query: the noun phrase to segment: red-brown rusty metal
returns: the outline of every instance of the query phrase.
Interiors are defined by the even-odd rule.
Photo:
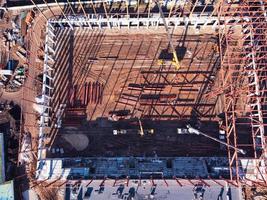
[[[266,61],[267,41],[266,34],[267,26],[264,8],[267,3],[259,0],[246,0],[242,1],[237,5],[233,3],[221,0],[218,15],[219,25],[219,41],[220,49],[221,69],[220,73],[222,82],[221,86],[223,93],[225,120],[225,126],[227,143],[238,147],[238,139],[237,122],[242,113],[242,109],[238,108],[240,101],[245,102],[250,108],[250,118],[251,134],[253,142],[254,158],[264,160],[266,157],[266,139],[264,135],[264,128],[267,124],[263,123],[263,118],[266,118],[266,103],[264,103],[266,94],[266,85],[262,84],[266,81],[267,59]],[[235,180],[239,185],[240,181],[240,167],[238,153],[236,150],[232,150],[228,148],[229,167],[231,183]],[[265,180],[266,174],[266,173],[256,178]],[[241,27],[241,32],[237,33],[236,26]],[[256,144],[256,139],[260,140],[260,144]],[[263,151],[258,151],[259,147]]]

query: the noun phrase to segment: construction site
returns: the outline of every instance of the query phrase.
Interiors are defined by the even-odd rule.
[[[266,144],[267,118],[267,83],[267,2],[262,0],[87,0],[7,0],[0,5],[3,12],[1,27],[4,40],[1,45],[1,99],[16,102],[21,108],[21,113],[18,160],[17,167],[24,168],[24,172],[18,173],[19,192],[18,199],[64,199],[68,200],[97,199],[147,199],[216,200],[267,199],[267,148]]]

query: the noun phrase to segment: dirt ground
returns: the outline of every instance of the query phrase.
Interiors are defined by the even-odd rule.
[[[218,54],[215,49],[217,39],[212,34],[200,36],[188,35],[185,37],[182,35],[174,35],[173,39],[177,48],[177,53],[180,60],[181,69],[177,72],[170,58],[171,50],[167,55],[168,42],[165,34],[139,34],[126,32],[92,31],[88,29],[78,29],[73,31],[67,30],[62,31],[58,30],[58,50],[56,62],[55,101],[53,107],[58,108],[59,104],[66,103],[67,107],[66,116],[65,124],[74,123],[73,117],[67,117],[73,114],[84,112],[88,120],[94,120],[100,117],[108,117],[116,119],[118,112],[127,112],[127,118],[138,117],[154,119],[179,119],[190,118],[193,109],[200,117],[207,118],[215,117],[217,111],[215,110],[216,98],[206,98],[202,96],[214,85],[218,62]],[[160,65],[160,57],[164,61]]]

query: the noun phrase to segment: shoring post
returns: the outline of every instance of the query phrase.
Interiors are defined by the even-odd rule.
[[[178,178],[174,176],[173,179],[175,179],[177,183],[180,187],[183,187],[182,183],[178,180]]]
[[[210,184],[209,184],[205,181],[199,177],[198,176],[198,180],[208,187],[210,187]]]
[[[126,179],[126,185],[128,188],[129,182],[129,176],[127,176]]]
[[[168,184],[166,179],[165,179],[163,175],[162,174],[162,178],[167,187],[170,185]]]
[[[185,178],[188,182],[194,186],[195,184],[192,180],[186,177]]]
[[[93,178],[86,184],[86,188],[87,187],[93,182]]]
[[[113,186],[114,188],[116,186],[117,178],[117,176],[114,181]]]
[[[153,177],[152,175],[150,178],[150,180],[153,187],[155,184]]]
[[[82,178],[78,179],[77,181],[75,181],[73,186],[75,186],[80,183],[82,183],[80,182],[84,179]]]
[[[214,179],[209,176],[208,178],[214,182],[222,187],[223,187],[225,186],[218,181]]]
[[[100,184],[99,186],[104,186],[105,180],[106,182],[107,177],[104,177],[104,178]]]
[[[233,185],[234,187],[238,187],[238,183],[234,183],[234,181],[233,180],[229,180],[221,177],[221,179],[225,180],[227,183]]]

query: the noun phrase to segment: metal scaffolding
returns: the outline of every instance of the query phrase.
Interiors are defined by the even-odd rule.
[[[53,78],[54,72],[53,74],[54,67],[53,69],[55,50],[55,39],[54,28],[48,21],[47,24],[46,29],[45,50],[44,64],[43,73],[42,96],[42,111],[40,115],[40,124],[39,133],[38,154],[38,161],[42,160],[43,158],[43,154],[45,138],[45,128],[48,127],[51,120],[51,107],[50,105],[53,92]]]
[[[250,125],[251,129],[252,145],[251,144],[254,158],[253,162],[256,166],[252,174],[248,179],[248,172],[240,172],[240,160],[237,150],[228,149],[230,179],[234,180],[238,183],[251,179],[258,182],[266,184],[266,173],[265,169],[266,149],[266,138],[264,133],[264,129],[267,125],[264,119],[266,120],[266,71],[267,73],[266,56],[267,45],[266,38],[267,23],[266,12],[266,2],[259,0],[245,0],[239,3],[229,3],[229,1],[221,1],[218,17],[220,22],[220,33],[221,65],[222,87],[224,91],[225,117],[225,121],[228,144],[233,144],[236,148],[241,144],[239,138],[238,124],[245,124]]]

